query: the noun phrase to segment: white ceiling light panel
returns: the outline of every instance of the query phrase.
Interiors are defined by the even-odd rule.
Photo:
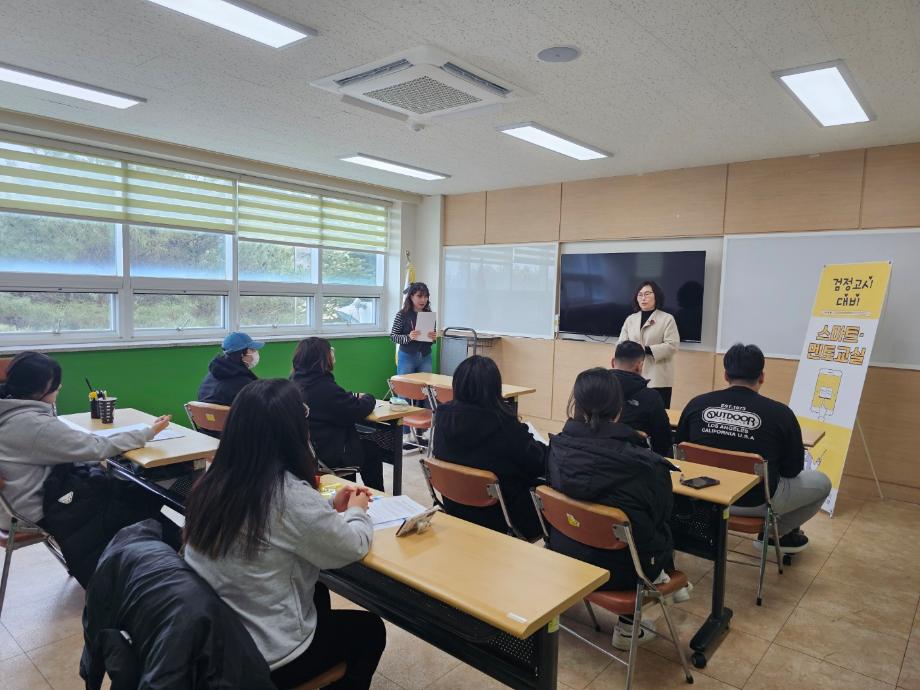
[[[581,161],[609,158],[612,154],[576,141],[533,122],[498,127],[499,131],[530,143]]]
[[[853,79],[842,60],[776,72],[772,74],[780,83],[807,111],[820,125],[825,127],[867,122],[876,119],[865,100],[860,96]]]
[[[0,81],[92,102],[120,109],[124,109],[147,101],[145,99],[113,91],[12,65],[0,63]]]

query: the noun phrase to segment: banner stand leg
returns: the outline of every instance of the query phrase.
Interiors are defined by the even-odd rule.
[[[855,425],[860,437],[868,463],[878,490],[879,495],[881,499],[884,499],[884,495],[875,469],[865,436],[858,417],[855,419]]]

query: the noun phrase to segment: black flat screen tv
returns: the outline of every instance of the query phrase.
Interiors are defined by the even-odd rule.
[[[664,292],[664,310],[675,316],[682,342],[700,342],[702,325],[704,278],[705,274],[705,251],[660,252],[565,254],[561,256],[560,317],[559,328],[561,332],[595,336],[618,337],[626,318],[634,311],[633,301],[641,281],[650,280],[656,282]]]

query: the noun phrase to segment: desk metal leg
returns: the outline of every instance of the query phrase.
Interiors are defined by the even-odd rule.
[[[535,635],[535,653],[537,668],[537,677],[536,688],[543,690],[555,690],[557,686],[558,658],[559,618],[555,617]]]
[[[401,420],[396,420],[389,423],[391,430],[391,439],[393,458],[393,481],[392,492],[393,496],[402,494],[403,447],[403,438]]]
[[[732,610],[724,606],[727,568],[728,509],[720,506],[713,506],[712,515],[714,531],[716,536],[716,557],[714,567],[712,607],[708,618],[691,640],[690,647],[694,652],[691,658],[693,665],[698,668],[704,668],[708,660],[716,650],[727,632],[733,614]]]

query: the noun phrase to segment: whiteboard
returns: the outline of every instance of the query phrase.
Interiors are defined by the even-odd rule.
[[[442,306],[443,318],[439,319],[441,328],[463,326],[491,334],[552,338],[554,333],[558,244],[554,243],[537,244],[466,246],[447,246],[444,251],[443,291]]]
[[[893,262],[890,287],[872,355],[872,364],[910,368],[920,368],[920,270],[920,229],[870,230],[784,234],[726,236],[724,242],[718,349],[722,352],[736,342],[758,344],[767,356],[796,358],[800,356],[821,270],[824,264],[889,260]]]

